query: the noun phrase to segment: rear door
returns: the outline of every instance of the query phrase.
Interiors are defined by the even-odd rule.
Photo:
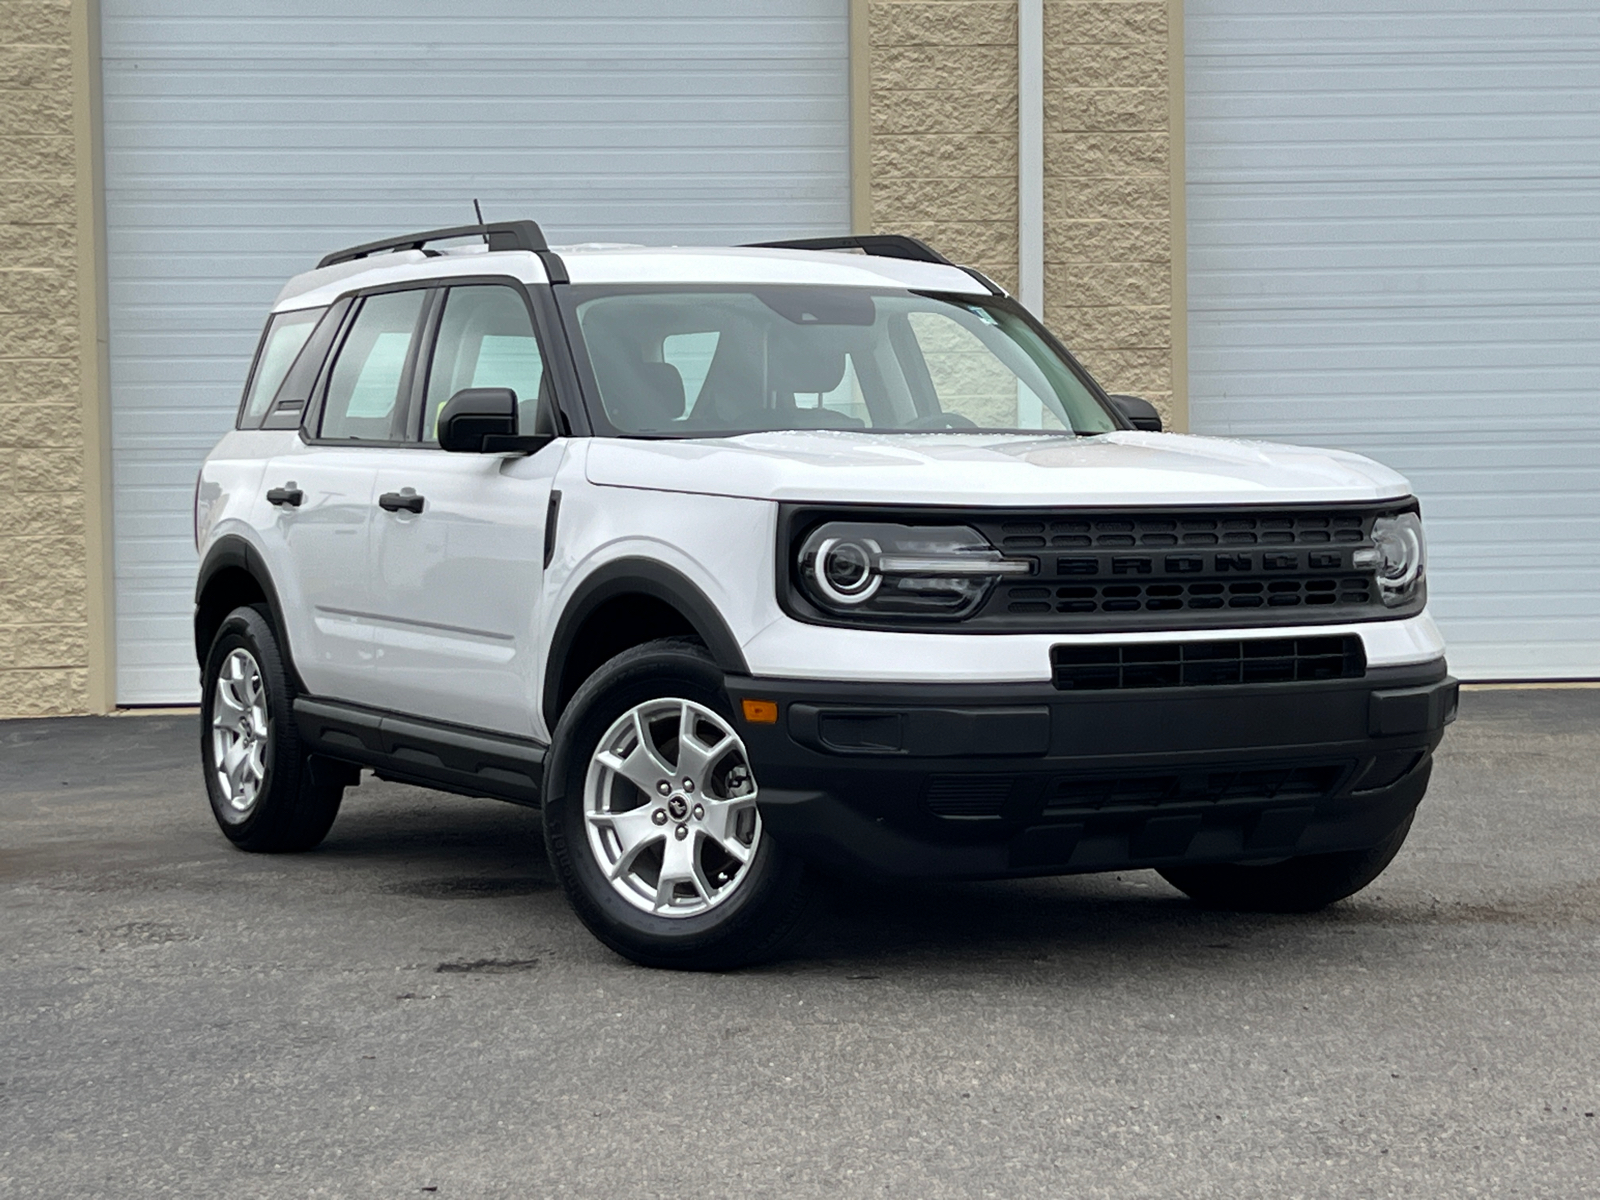
[[[560,439],[533,455],[449,453],[437,448],[437,415],[451,395],[468,387],[510,387],[518,396],[520,430],[533,432],[541,404],[553,404],[543,351],[524,292],[508,282],[452,286],[442,297],[432,352],[419,360],[417,398],[408,447],[385,450],[378,473],[373,531],[374,681],[384,707],[427,718],[527,737],[533,731],[535,633],[542,582],[544,535],[554,473],[565,450]]]
[[[415,354],[430,292],[413,287],[360,297],[305,415],[302,438],[268,462],[265,481],[276,512],[274,524],[263,533],[297,668],[312,693],[358,702],[377,703],[371,672],[374,647],[369,539],[379,458],[402,441]]]

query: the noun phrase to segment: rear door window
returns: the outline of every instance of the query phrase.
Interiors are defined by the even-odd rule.
[[[368,296],[364,300],[339,351],[329,375],[320,428],[321,438],[338,440],[389,441],[401,439],[405,405],[401,393],[427,292],[421,288]]]

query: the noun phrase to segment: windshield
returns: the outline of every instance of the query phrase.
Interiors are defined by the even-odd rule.
[[[703,436],[767,430],[838,429],[908,432],[970,429],[1055,434],[1108,432],[1118,427],[1087,384],[1012,305],[975,297],[837,287],[738,287],[717,288],[575,287],[570,292],[607,423],[621,434]]]

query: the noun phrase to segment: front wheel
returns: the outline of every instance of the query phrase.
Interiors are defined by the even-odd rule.
[[[545,780],[543,818],[549,859],[575,911],[593,933],[611,948],[642,965],[721,970],[772,956],[796,930],[809,907],[804,866],[765,833],[757,806],[758,782],[724,694],[721,674],[701,646],[672,638],[628,650],[605,664],[580,689],[557,724]]]
[[[1294,857],[1269,865],[1222,864],[1159,869],[1161,876],[1204,908],[1248,912],[1305,913],[1315,911],[1358,892],[1376,879],[1394,859],[1408,834],[1413,819],[1410,815],[1383,841],[1370,849]]]
[[[322,841],[336,817],[343,795],[345,772],[308,754],[301,744],[292,711],[292,686],[275,631],[261,610],[243,606],[230,613],[220,626],[205,664],[202,700],[202,761],[211,809],[224,835],[240,849],[258,852],[291,852],[309,850]]]

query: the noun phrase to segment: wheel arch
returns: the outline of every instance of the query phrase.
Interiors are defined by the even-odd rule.
[[[305,690],[296,670],[290,650],[280,601],[263,557],[249,541],[239,535],[225,535],[215,542],[202,561],[196,584],[193,624],[197,659],[203,669],[218,628],[229,612],[238,607],[264,602],[267,606],[293,684],[298,691]]]
[[[542,706],[548,730],[553,731],[563,709],[581,685],[604,661],[633,646],[665,636],[694,635],[705,645],[719,669],[731,674],[749,674],[742,649],[714,604],[696,584],[674,569],[649,559],[624,557],[599,567],[580,584],[564,607],[552,637],[544,675]],[[615,623],[632,620],[630,626],[618,629]]]

